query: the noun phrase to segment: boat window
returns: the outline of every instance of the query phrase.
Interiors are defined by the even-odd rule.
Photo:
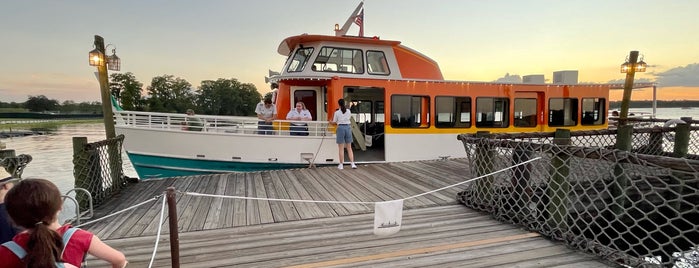
[[[577,124],[578,99],[574,98],[550,98],[549,101],[549,111],[548,126],[573,126]]]
[[[395,128],[408,128],[429,127],[429,97],[425,96],[417,96],[393,95],[391,101],[391,126]]]
[[[514,127],[537,127],[537,108],[538,106],[536,98],[516,98],[514,101]]]
[[[503,128],[509,126],[509,98],[480,97],[476,99],[476,127],[490,127]]]
[[[312,70],[319,72],[355,73],[359,74],[364,73],[364,63],[362,50],[354,49],[327,47],[322,47],[313,65]]]
[[[306,65],[309,60],[310,55],[314,52],[312,47],[308,47],[306,48],[299,48],[294,55],[287,69],[287,72],[302,72]]]
[[[367,61],[368,73],[370,74],[385,75],[389,75],[390,73],[384,52],[380,51],[367,51]]]
[[[460,97],[438,96],[435,99],[435,109],[436,121],[435,126],[439,128],[467,128],[471,126],[471,97]]]
[[[599,125],[604,124],[605,120],[604,112],[605,108],[605,98],[582,98],[582,112],[581,125]]]
[[[382,101],[376,101],[375,104],[375,112],[376,110],[374,121],[380,123],[384,123],[385,121],[384,106],[384,102]]]

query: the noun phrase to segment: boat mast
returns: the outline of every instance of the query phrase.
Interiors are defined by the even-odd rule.
[[[337,23],[335,26],[335,36],[342,36],[346,35],[349,28],[355,21],[360,14],[360,9],[363,15],[363,11],[362,8],[363,6],[363,2],[364,1],[360,2],[356,9],[352,12],[341,29]],[[364,26],[359,26],[362,27]]]

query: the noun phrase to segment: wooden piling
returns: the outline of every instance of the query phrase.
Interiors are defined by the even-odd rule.
[[[568,209],[568,197],[570,190],[569,176],[570,170],[570,156],[564,150],[558,150],[551,159],[552,168],[550,171],[550,181],[547,189],[550,200],[547,209],[550,219],[554,225],[561,228],[565,227],[565,219]],[[561,146],[571,145],[571,134],[569,129],[556,129],[554,136],[554,144]]]
[[[174,187],[168,187],[167,190],[168,215],[169,221],[170,250],[171,252],[171,267],[176,268],[180,268],[179,255],[179,244],[177,216],[175,189]]]

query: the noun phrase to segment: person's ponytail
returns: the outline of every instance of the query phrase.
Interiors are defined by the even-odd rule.
[[[49,268],[56,268],[56,262],[61,262],[60,255],[63,248],[62,238],[54,231],[49,229],[45,222],[41,221],[36,223],[36,225],[30,233],[29,239],[27,245],[27,255],[25,258],[26,267]]]
[[[340,99],[339,98],[338,103],[340,106],[340,108],[343,114],[345,113],[347,109],[345,103],[344,99]]]

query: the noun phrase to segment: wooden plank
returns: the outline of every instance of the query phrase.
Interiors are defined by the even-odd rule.
[[[203,229],[212,229],[221,228],[222,218],[225,218],[223,205],[225,198],[215,198],[210,204],[209,210],[207,214],[208,215],[204,223]],[[214,194],[219,195],[225,195],[228,180],[225,174],[214,175],[216,182],[216,188]]]
[[[190,221],[188,229],[190,231],[195,231],[203,229],[211,207],[212,202],[217,199],[220,200],[220,197],[205,197],[199,196],[195,201],[194,205],[195,211],[191,221]],[[218,185],[219,176],[215,175],[207,175],[205,181],[206,182],[202,184],[199,190],[199,193],[210,194],[214,194]]]
[[[300,199],[305,200],[315,200],[309,192],[309,189],[302,183],[300,178],[309,175],[305,171],[305,169],[299,169],[291,171],[285,171],[288,181],[298,194]],[[333,217],[332,208],[328,206],[320,206],[324,203],[306,203],[305,209],[309,212],[312,218],[329,217]]]
[[[302,169],[298,171],[303,175],[297,177],[297,180],[306,191],[312,200],[326,200],[329,195],[324,195],[325,191],[325,188],[318,184],[318,183],[311,174],[313,173],[317,173],[317,169]],[[338,216],[336,209],[340,209],[343,207],[341,205],[322,203],[316,204],[321,211],[326,215],[330,217]]]
[[[232,226],[243,226],[247,224],[246,200],[242,199],[233,199],[233,218]],[[241,197],[246,195],[246,181],[244,173],[236,173],[236,182],[234,186],[234,195],[237,196],[241,196]]]
[[[313,200],[306,197],[298,191],[306,192],[294,186],[298,182],[295,177],[291,173],[297,170],[291,171],[286,171],[276,171],[280,177],[281,182],[286,190],[289,196],[289,198],[299,200]],[[293,202],[294,205],[301,219],[308,219],[317,218],[319,215],[323,215],[315,204],[311,203],[297,202]]]
[[[262,175],[264,185],[266,193],[268,198],[274,198],[276,199],[281,198],[277,194],[276,187],[271,175],[270,172],[264,172],[260,175]],[[280,222],[287,221],[288,219],[280,202],[276,201],[270,201],[269,204],[272,212],[272,216],[275,222]]]
[[[228,198],[224,198],[222,204],[222,210],[223,215],[220,224],[223,228],[229,228],[233,226],[234,210],[234,199]],[[226,184],[225,195],[228,196],[234,196],[236,187],[237,179],[237,175],[234,173],[230,173],[225,175]]]
[[[291,199],[282,182],[282,179],[279,172],[270,172],[271,178],[275,186],[275,191],[277,198],[282,199]],[[299,220],[300,216],[295,206],[292,202],[276,201],[283,209],[282,210],[284,214],[284,218],[288,220]]]
[[[257,204],[259,211],[260,223],[271,223],[275,221],[272,215],[272,211],[270,206],[270,202],[265,200],[257,200]],[[262,176],[262,172],[257,172],[253,174],[253,181],[255,186],[254,191],[256,197],[263,198],[268,198]]]
[[[254,200],[246,200],[246,221],[248,225],[260,224],[260,215],[258,201]],[[256,197],[255,192],[255,182],[253,178],[253,173],[244,173],[246,182],[246,197]]]

